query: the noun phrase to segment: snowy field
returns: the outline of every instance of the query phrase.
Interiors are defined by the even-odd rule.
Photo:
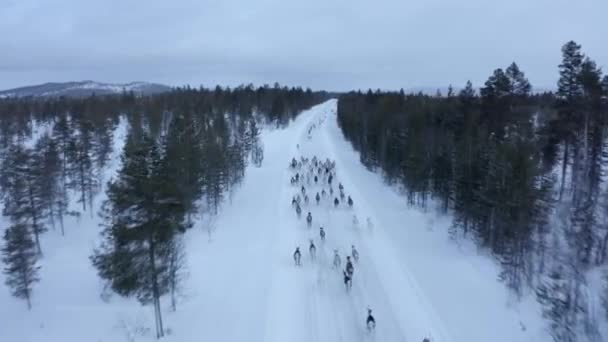
[[[175,312],[171,312],[168,298],[163,298],[164,319],[168,332],[165,341],[269,341],[273,342],[324,341],[421,341],[425,336],[436,342],[477,342],[550,341],[538,307],[531,297],[516,303],[497,279],[498,268],[490,258],[479,254],[472,245],[448,241],[449,218],[408,208],[404,198],[383,183],[380,176],[369,171],[360,164],[358,155],[344,139],[336,121],[336,100],[330,100],[303,113],[285,129],[263,131],[264,157],[262,168],[249,167],[244,181],[212,221],[213,231],[209,232],[206,218],[186,234],[187,275]],[[142,307],[133,299],[125,299],[114,295],[101,299],[102,285],[88,259],[99,239],[98,218],[85,214],[78,220],[69,221],[65,237],[51,230],[44,235],[41,281],[34,289],[33,308],[29,313],[23,302],[13,298],[4,286],[0,292],[0,342],[22,342],[149,341],[154,339],[153,307]],[[316,204],[313,195],[325,187],[305,184],[311,202],[302,206],[302,217],[298,218],[291,204],[292,197],[300,191],[300,185],[289,184],[294,171],[289,168],[290,160],[302,157],[335,160],[334,191],[338,182],[343,183],[345,195],[353,197],[353,208],[342,202],[336,209],[329,197]],[[343,259],[353,244],[357,247],[361,258],[355,265],[352,291],[346,292],[341,270],[332,268],[333,249],[338,249]],[[376,331],[370,334],[365,328],[366,307],[372,308],[377,322]],[[302,249],[302,267],[295,267],[292,256],[296,245]],[[316,260],[309,258],[308,245],[313,238],[317,248]],[[319,226],[326,228],[326,241],[319,240]],[[309,210],[313,218],[311,229],[307,227],[305,216]],[[122,139],[116,139],[116,149],[120,152]],[[98,206],[105,196],[101,195],[95,200]]]

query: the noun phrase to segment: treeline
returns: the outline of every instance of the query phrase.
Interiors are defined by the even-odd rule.
[[[109,176],[108,163],[114,147],[114,134],[121,123],[127,129],[120,169],[105,187],[107,197],[99,212],[104,229],[102,233],[103,242],[93,253],[91,260],[108,287],[120,295],[135,296],[143,303],[153,303],[157,320],[157,337],[163,336],[160,297],[169,293],[175,309],[175,292],[179,285],[184,250],[179,236],[193,225],[195,215],[215,213],[227,191],[240,182],[249,163],[260,166],[263,160],[263,147],[259,137],[261,124],[284,125],[299,112],[326,99],[327,93],[276,86],[256,88],[245,86],[233,89],[217,87],[213,89],[178,88],[171,92],[148,97],[138,97],[131,93],[114,96],[93,96],[82,99],[59,98],[0,99],[0,192],[3,204],[3,214],[9,223],[4,229],[2,253],[7,284],[15,297],[26,299],[29,308],[34,284],[39,281],[38,262],[43,252],[41,238],[51,227],[69,235],[64,226],[64,217],[95,211],[94,199],[104,188],[102,183]]]
[[[594,302],[600,297],[608,298],[608,280],[603,294],[587,281],[588,270],[605,265],[608,245],[608,191],[604,183],[608,102],[608,76],[604,76],[594,61],[582,54],[580,45],[570,41],[562,47],[563,62],[558,66],[560,75],[557,93],[532,94],[530,82],[514,62],[505,69],[496,69],[477,93],[469,81],[458,94],[451,88],[442,97],[398,92],[352,92],[339,97],[338,120],[343,133],[360,155],[362,163],[371,169],[380,169],[387,182],[402,187],[410,204],[426,208],[432,205],[453,216],[450,234],[453,238],[470,237],[481,247],[489,249],[501,264],[500,278],[520,297],[528,288],[534,290],[550,323],[552,335],[556,341],[599,340]],[[608,301],[605,301],[606,316],[608,319]]]

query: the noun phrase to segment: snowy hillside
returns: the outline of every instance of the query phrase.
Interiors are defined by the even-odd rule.
[[[175,312],[171,312],[168,298],[162,300],[168,341],[379,341],[420,341],[427,336],[434,342],[551,341],[534,300],[512,301],[503,285],[496,281],[497,267],[488,257],[478,255],[473,245],[457,245],[447,239],[448,219],[407,208],[403,198],[360,164],[359,157],[344,139],[336,121],[336,100],[330,100],[301,114],[285,129],[263,131],[264,161],[260,168],[248,168],[243,182],[213,219],[212,230],[203,229],[202,221],[186,234],[187,275]],[[41,281],[36,287],[31,311],[6,291],[0,291],[0,341],[154,341],[154,314],[151,306],[141,306],[134,300],[107,294],[88,259],[99,240],[98,218],[85,214],[78,220],[69,218],[66,238],[52,233],[44,240]],[[315,158],[335,162],[334,195],[327,193],[316,204],[315,193],[329,190],[327,176],[291,183],[296,173],[306,174],[307,164],[297,170],[288,167],[293,158]],[[333,250],[338,249],[343,265],[352,245],[356,246],[361,259],[355,264],[351,291],[345,291],[342,271],[332,266]],[[309,197],[308,203],[302,202],[302,216],[298,217],[291,202],[304,186]],[[342,199],[336,207],[333,198],[338,196],[337,183],[343,184],[345,195],[353,198],[352,209]],[[366,332],[365,323],[368,307],[372,309],[377,323],[376,332]],[[121,152],[125,131],[124,121],[118,128],[114,151]],[[302,267],[295,267],[292,255],[297,245],[302,251]],[[309,239],[316,245],[316,259],[309,256]],[[115,153],[110,170],[117,170],[119,155]],[[323,242],[319,237],[319,226],[323,226],[327,236]],[[311,227],[307,227],[305,217],[310,211],[312,219]],[[104,198],[96,198],[97,207]]]
[[[61,96],[74,97],[84,97],[89,96],[93,93],[99,95],[119,94],[124,91],[129,92],[133,92],[138,95],[149,95],[168,91],[172,88],[164,85],[145,82],[134,82],[123,84],[114,84],[89,81],[83,81],[79,82],[49,83],[0,91],[0,98],[15,97],[57,97]]]

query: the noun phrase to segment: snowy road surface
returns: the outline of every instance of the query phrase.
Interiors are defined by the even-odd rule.
[[[336,120],[336,100],[331,100],[301,114],[287,129],[271,131],[264,135],[265,157],[262,168],[249,170],[245,181],[217,220],[217,231],[210,245],[202,235],[190,241],[190,264],[196,271],[188,286],[195,289],[197,299],[185,302],[172,321],[177,341],[197,341],[199,336],[212,336],[227,341],[421,341],[426,336],[435,341],[543,341],[546,337],[534,305],[525,301],[516,308],[508,308],[509,299],[503,285],[496,281],[496,268],[491,262],[447,240],[446,229],[449,220],[407,208],[404,198],[383,183],[380,176],[369,171],[360,164],[358,155],[344,139]],[[334,184],[341,182],[355,203],[352,209],[342,204],[336,210],[327,199],[317,206],[313,195],[322,188],[306,186],[311,200],[308,206],[304,205],[301,219],[297,218],[290,201],[300,188],[289,183],[293,172],[287,167],[292,158],[301,156],[335,160],[337,176]],[[333,250],[338,249],[343,258],[350,250],[354,244],[362,257],[355,267],[352,292],[348,293],[344,289],[341,271],[332,269]],[[366,309],[372,307],[378,325],[375,333],[370,337],[365,328]],[[301,246],[303,268],[294,267],[292,254],[296,246]],[[317,261],[311,261],[308,254],[308,239],[314,239],[317,246]],[[325,243],[319,242],[319,226],[323,226],[328,234]],[[304,217],[309,210],[313,215],[312,229],[307,228]],[[359,227],[353,228],[353,216],[357,216]],[[196,316],[201,318],[197,325],[189,322]],[[371,231],[366,225],[368,216],[373,224]]]
[[[169,330],[166,341],[263,341],[276,342],[349,341],[419,341],[428,336],[434,342],[549,341],[535,304],[530,299],[513,305],[503,285],[496,281],[497,268],[489,258],[478,255],[472,246],[447,241],[449,219],[407,208],[404,198],[383,183],[380,176],[365,169],[337,126],[335,99],[303,112],[285,129],[265,131],[263,137],[265,159],[261,168],[250,167],[243,182],[225,204],[213,223],[211,236],[202,223],[186,234],[188,273],[176,313],[169,312],[168,298],[163,299],[166,326]],[[152,307],[141,307],[134,301],[113,296],[107,304],[99,299],[100,284],[87,258],[99,237],[92,218],[90,232],[68,235],[75,247],[68,251],[64,241],[51,241],[41,282],[37,287],[33,312],[27,312],[21,303],[4,293],[0,294],[0,341],[129,341],[152,340],[153,316]],[[322,186],[307,186],[311,199],[299,220],[291,204],[292,197],[300,188],[289,183],[293,173],[288,166],[292,156],[335,160],[337,176],[333,184],[341,183],[354,202],[353,209],[342,203],[336,209],[328,198],[316,205],[314,195]],[[332,269],[333,250],[338,249],[343,259],[353,244],[357,247],[361,259],[355,266],[352,291],[345,292],[341,270]],[[377,323],[376,333],[370,334],[365,329],[366,309],[372,307]],[[292,253],[297,245],[302,249],[302,268],[294,267]],[[313,262],[308,255],[308,240],[313,238],[317,246],[317,258]],[[66,285],[65,280],[75,270],[83,278],[76,284]],[[304,217],[309,210],[313,217],[312,228],[307,228]],[[327,231],[326,242],[319,241],[319,225]],[[63,246],[60,252],[53,252],[53,246]],[[358,227],[353,224],[354,215],[359,222]]]

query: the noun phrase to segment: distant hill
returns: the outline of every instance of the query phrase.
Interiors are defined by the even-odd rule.
[[[82,81],[78,82],[50,83],[23,87],[0,91],[0,98],[15,97],[57,97],[61,96],[72,97],[86,97],[92,94],[103,95],[119,94],[125,91],[131,91],[138,95],[147,95],[160,93],[170,91],[171,87],[165,85],[145,82],[134,82],[122,84],[117,84],[103,83],[92,81]]]

